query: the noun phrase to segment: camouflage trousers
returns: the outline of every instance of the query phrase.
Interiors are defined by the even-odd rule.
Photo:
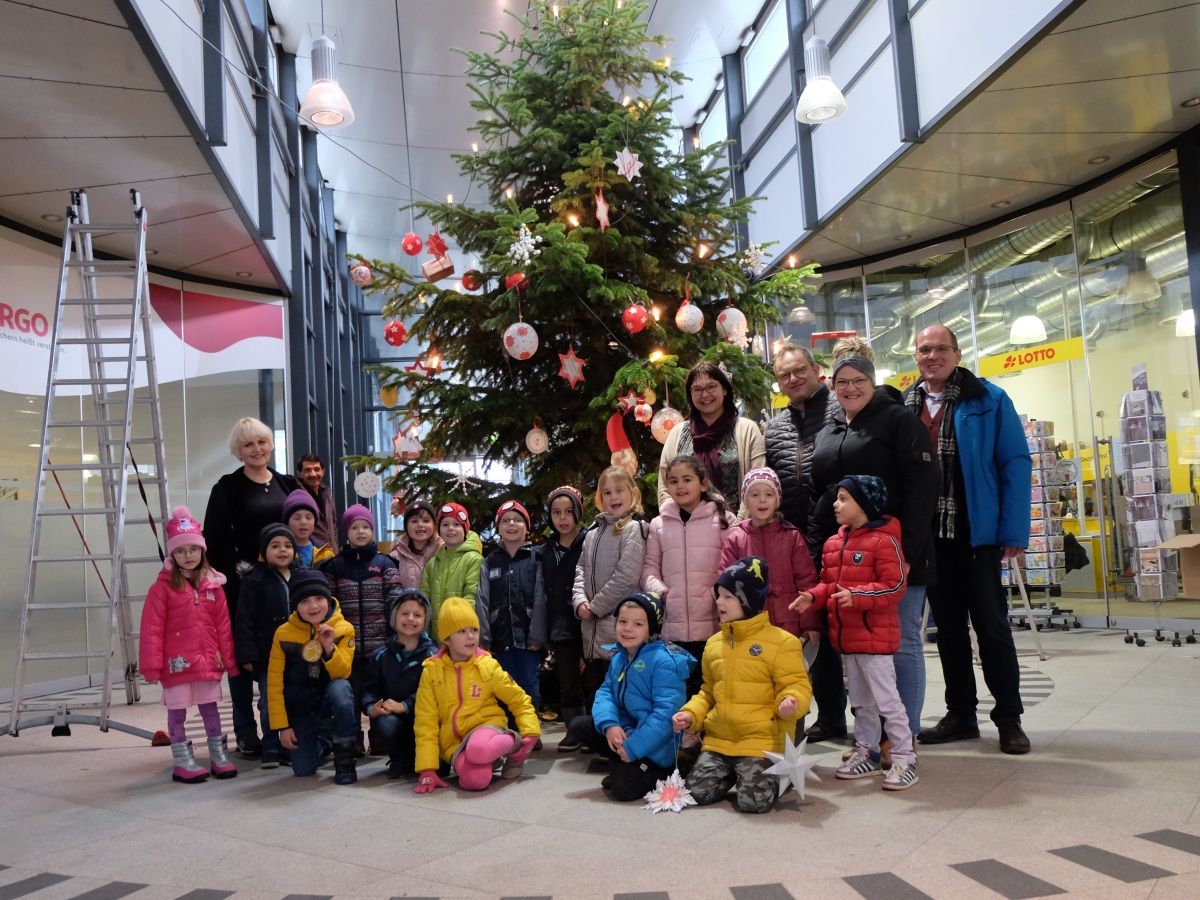
[[[778,794],[778,780],[776,776],[762,773],[773,764],[770,760],[760,757],[741,757],[729,756],[705,750],[701,752],[685,783],[699,806],[719,802],[736,785],[735,803],[740,810],[749,813],[765,813],[772,809]]]

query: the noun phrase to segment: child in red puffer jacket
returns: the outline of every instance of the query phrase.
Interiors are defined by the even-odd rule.
[[[887,735],[892,743],[892,765],[883,782],[884,790],[902,791],[917,783],[916,760],[907,714],[898,693],[892,656],[900,647],[900,625],[897,607],[906,586],[906,566],[901,547],[901,529],[897,519],[881,515],[888,497],[883,479],[865,475],[850,475],[839,481],[834,510],[840,530],[824,544],[821,583],[809,591],[801,592],[792,607],[803,614],[811,608],[827,610],[830,642],[845,657],[850,703],[855,713],[855,751],[835,772],[838,779],[858,779],[881,774],[879,717],[884,717]]]

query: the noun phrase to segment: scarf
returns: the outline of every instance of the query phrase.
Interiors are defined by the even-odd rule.
[[[935,451],[939,466],[940,482],[934,522],[934,535],[944,539],[955,539],[958,513],[957,490],[958,452],[953,420],[955,407],[960,393],[959,380],[956,373],[944,387],[941,419]],[[925,390],[921,382],[906,398],[906,406],[920,418],[925,402]]]
[[[690,431],[693,453],[700,461],[710,481],[719,484],[723,483],[720,460],[718,452],[721,444],[732,431],[737,419],[736,410],[726,408],[711,425],[705,423],[703,419],[697,412],[693,411],[690,420]]]

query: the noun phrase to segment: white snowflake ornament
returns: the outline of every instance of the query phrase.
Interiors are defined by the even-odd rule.
[[[765,269],[766,259],[764,251],[760,244],[751,243],[744,252],[739,261],[742,267],[751,273],[752,275],[757,276]]]
[[[644,796],[645,804],[642,808],[651,810],[655,813],[662,811],[669,811],[678,813],[688,806],[697,805],[677,768],[667,778],[658,781],[655,788]]]
[[[525,224],[521,224],[517,239],[508,247],[507,256],[514,267],[524,267],[529,265],[532,258],[540,255],[540,250],[536,246],[544,240],[541,236],[533,235]]]

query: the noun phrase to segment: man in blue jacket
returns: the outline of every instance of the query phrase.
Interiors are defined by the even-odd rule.
[[[917,335],[915,358],[922,379],[905,391],[904,402],[927,428],[939,462],[940,480],[934,526],[937,586],[929,586],[928,597],[937,625],[937,643],[946,685],[947,714],[934,726],[918,733],[919,743],[934,744],[978,738],[977,699],[968,622],[975,627],[985,681],[996,703],[990,715],[998,729],[1003,753],[1028,754],[1031,745],[1019,722],[1023,709],[1019,691],[1019,668],[1000,579],[1001,565],[1027,547],[1029,535],[1029,505],[1032,464],[1021,423],[1008,394],[958,365],[962,356],[954,333],[940,324],[927,327]]]

